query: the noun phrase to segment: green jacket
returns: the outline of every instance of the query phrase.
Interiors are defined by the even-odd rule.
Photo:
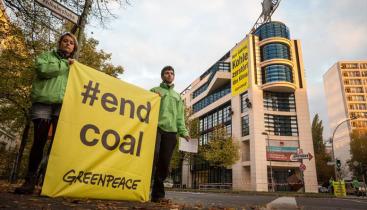
[[[49,104],[58,103],[62,103],[65,91],[68,78],[69,68],[68,60],[60,57],[55,50],[53,51],[44,53],[39,56],[36,60],[36,77],[32,85],[32,90],[31,94],[32,102],[39,102]]]
[[[185,125],[184,110],[184,106],[181,97],[178,93],[173,90],[173,84],[170,88],[166,83],[161,83],[159,87],[152,88],[151,91],[160,94],[161,98],[160,110],[159,115],[158,127],[167,132],[176,132],[182,137],[189,136],[188,131]]]

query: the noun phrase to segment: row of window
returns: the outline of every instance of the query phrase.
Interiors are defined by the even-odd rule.
[[[367,118],[367,112],[351,112],[350,114],[350,118],[354,117],[363,118]]]
[[[208,143],[213,137],[213,131],[209,131],[209,132],[201,134],[199,137],[199,145],[204,145],[208,144]],[[226,137],[230,137],[232,134],[232,125],[230,124],[226,125],[225,126],[225,131]]]
[[[360,104],[356,103],[358,104],[349,104],[349,109],[352,110],[367,110],[367,108],[366,104]]]
[[[344,82],[345,85],[362,85],[362,81],[359,79],[345,79]]]
[[[262,47],[261,48],[261,61],[265,61],[267,60],[279,58],[282,59],[286,59],[291,60],[291,57],[289,47],[288,45],[281,43],[270,43],[272,44],[268,44]]]
[[[361,95],[354,95],[352,96],[348,96],[347,99],[349,101],[365,101],[365,96]]]
[[[353,121],[351,122],[353,127],[356,128],[366,128],[367,126],[367,121]]]
[[[345,90],[346,93],[364,93],[363,87],[346,87]]]
[[[292,111],[292,112],[296,111],[295,98],[294,93],[282,93],[265,91],[264,90],[264,94],[263,101],[265,109],[275,111]]]
[[[211,68],[208,72],[211,74],[209,78],[208,77],[208,81],[192,93],[192,99],[196,98],[198,96],[205,91],[210,83],[216,72],[220,71],[229,72],[230,72],[230,63],[226,62],[218,62],[212,67]]]
[[[230,121],[232,116],[231,109],[230,105],[220,108],[213,112],[199,119],[199,131],[202,132],[206,132],[207,130],[212,128],[223,123],[231,122]]]
[[[217,91],[207,96],[199,101],[193,105],[193,111],[194,113],[199,111],[204,108],[231,92],[231,87],[230,84],[227,85],[220,89],[216,90]]]
[[[359,69],[357,68],[362,69],[367,69],[367,63],[360,63],[358,66],[358,63],[342,63],[340,67],[342,68],[340,69]]]
[[[291,67],[287,65],[277,64],[275,65],[270,65],[263,68],[262,69],[262,80],[263,84],[265,84],[271,82],[281,81],[285,81],[293,83],[293,76]]]
[[[343,77],[367,77],[367,71],[343,71]]]
[[[275,115],[265,114],[265,126],[266,130],[270,135],[285,136],[298,136],[298,130],[297,117],[295,116],[289,116]]]
[[[290,38],[290,35],[288,27],[284,24],[280,22],[269,22],[262,25],[258,28],[256,30],[254,34],[258,36],[259,36],[259,40],[262,40],[267,38],[276,37],[282,37],[288,39]]]

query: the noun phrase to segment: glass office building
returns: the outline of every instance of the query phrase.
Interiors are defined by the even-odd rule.
[[[274,191],[294,191],[317,192],[317,182],[314,159],[302,161],[306,168],[302,173],[300,169],[301,162],[292,160],[292,155],[301,152],[314,154],[308,106],[306,86],[300,40],[291,40],[289,28],[281,22],[268,22],[257,28],[253,33],[248,35],[248,75],[249,89],[237,96],[231,96],[231,53],[235,47],[227,52],[198,78],[189,85],[182,93],[186,105],[192,108],[193,114],[191,118],[199,119],[199,145],[205,145],[210,141],[214,127],[218,125],[224,125],[227,133],[240,148],[240,158],[231,168],[216,168],[202,160],[195,160],[183,164],[181,184],[189,187],[198,188],[217,184],[230,185],[235,190]]]

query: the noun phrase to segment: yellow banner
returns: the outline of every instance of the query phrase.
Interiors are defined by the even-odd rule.
[[[334,195],[338,197],[345,197],[346,195],[346,191],[345,182],[343,181],[334,181],[332,182],[334,191]]]
[[[248,42],[249,44],[248,37],[246,39],[239,44],[236,48],[231,51],[231,88],[232,96],[235,96],[247,90],[249,86],[248,81]]]
[[[156,94],[117,79],[76,62],[71,66],[65,95],[54,141],[48,163],[42,194],[53,197],[61,196],[121,200],[149,201],[150,183],[160,101],[160,97]]]

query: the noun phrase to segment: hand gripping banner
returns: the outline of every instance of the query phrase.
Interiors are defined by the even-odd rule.
[[[61,112],[57,127],[56,133],[49,159],[43,188],[41,194],[53,197],[61,196],[120,200],[149,201],[150,183],[160,101],[160,96],[102,73],[79,63],[75,62],[70,68],[69,77]]]

